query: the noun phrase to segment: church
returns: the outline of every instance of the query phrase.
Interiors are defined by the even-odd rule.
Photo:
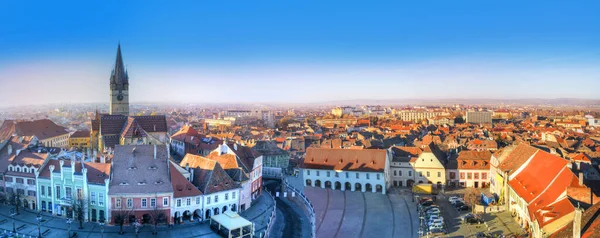
[[[160,144],[164,144],[168,141],[166,117],[164,115],[148,116],[129,116],[129,78],[128,73],[124,66],[120,44],[119,45],[117,51],[115,64],[110,77],[110,102],[108,114],[100,114],[96,111],[95,117],[91,122],[91,138],[92,150],[102,153],[114,149],[115,145]]]

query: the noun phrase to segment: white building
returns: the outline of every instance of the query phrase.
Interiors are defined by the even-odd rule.
[[[389,171],[389,165],[388,154],[386,150],[366,150],[344,149],[314,148],[308,148],[306,154],[302,172],[304,172],[305,186],[328,188],[345,191],[346,190],[368,192],[382,192],[384,195],[389,187],[388,175]]]
[[[391,153],[390,174],[393,187],[410,187],[415,182],[414,173],[414,169],[411,164],[416,162],[422,151],[419,147],[404,147],[396,146],[389,149]]]

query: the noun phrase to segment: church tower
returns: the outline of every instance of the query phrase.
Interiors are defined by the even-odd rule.
[[[128,79],[128,74],[124,66],[122,58],[120,44],[119,44],[114,68],[112,71],[110,79],[110,115],[123,115],[128,116],[129,114]]]

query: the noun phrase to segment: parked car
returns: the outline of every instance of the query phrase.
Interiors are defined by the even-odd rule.
[[[420,198],[418,203],[420,204],[426,201],[430,201],[432,199],[429,197],[424,197]]]
[[[443,226],[444,222],[442,219],[437,219],[433,220],[430,220],[428,224],[430,226],[432,226],[438,224],[442,226]]]
[[[429,230],[432,231],[430,230],[440,229],[444,229],[443,224],[436,224],[429,226]]]
[[[471,208],[470,207],[466,205],[462,205],[462,206],[457,207],[457,210],[462,211],[467,211]]]
[[[465,201],[461,198],[457,198],[459,199],[456,199],[452,201],[450,201],[450,204],[455,205],[457,203],[465,203]]]
[[[462,199],[460,197],[456,196],[452,196],[448,198],[448,200],[451,204],[452,203],[457,200]]]
[[[427,214],[437,214],[435,213],[439,214],[441,211],[437,208],[433,208],[426,211]]]
[[[423,211],[425,211],[425,212],[431,209],[437,208],[438,210],[439,208],[439,206],[435,205],[430,205],[432,206],[425,207],[424,206]]]
[[[463,218],[463,222],[470,224],[480,224],[484,222],[484,220],[480,217],[473,214],[469,214],[464,217]]]
[[[461,201],[456,201],[453,205],[453,206],[458,207],[464,205],[465,205],[465,203]]]
[[[437,228],[432,228],[434,229],[429,229],[429,233],[428,233],[429,235],[434,237],[441,236],[445,235],[446,234],[446,230],[442,228],[441,229]]]
[[[428,219],[429,221],[438,219],[443,220],[443,217],[442,217],[437,214],[433,214],[429,216]]]
[[[420,204],[421,207],[427,207],[433,205],[434,205],[433,201],[429,200],[427,201],[426,201]]]

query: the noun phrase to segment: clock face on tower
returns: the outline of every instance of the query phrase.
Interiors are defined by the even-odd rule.
[[[124,100],[123,99],[123,94],[121,93],[120,92],[117,96],[117,100],[120,101]]]

